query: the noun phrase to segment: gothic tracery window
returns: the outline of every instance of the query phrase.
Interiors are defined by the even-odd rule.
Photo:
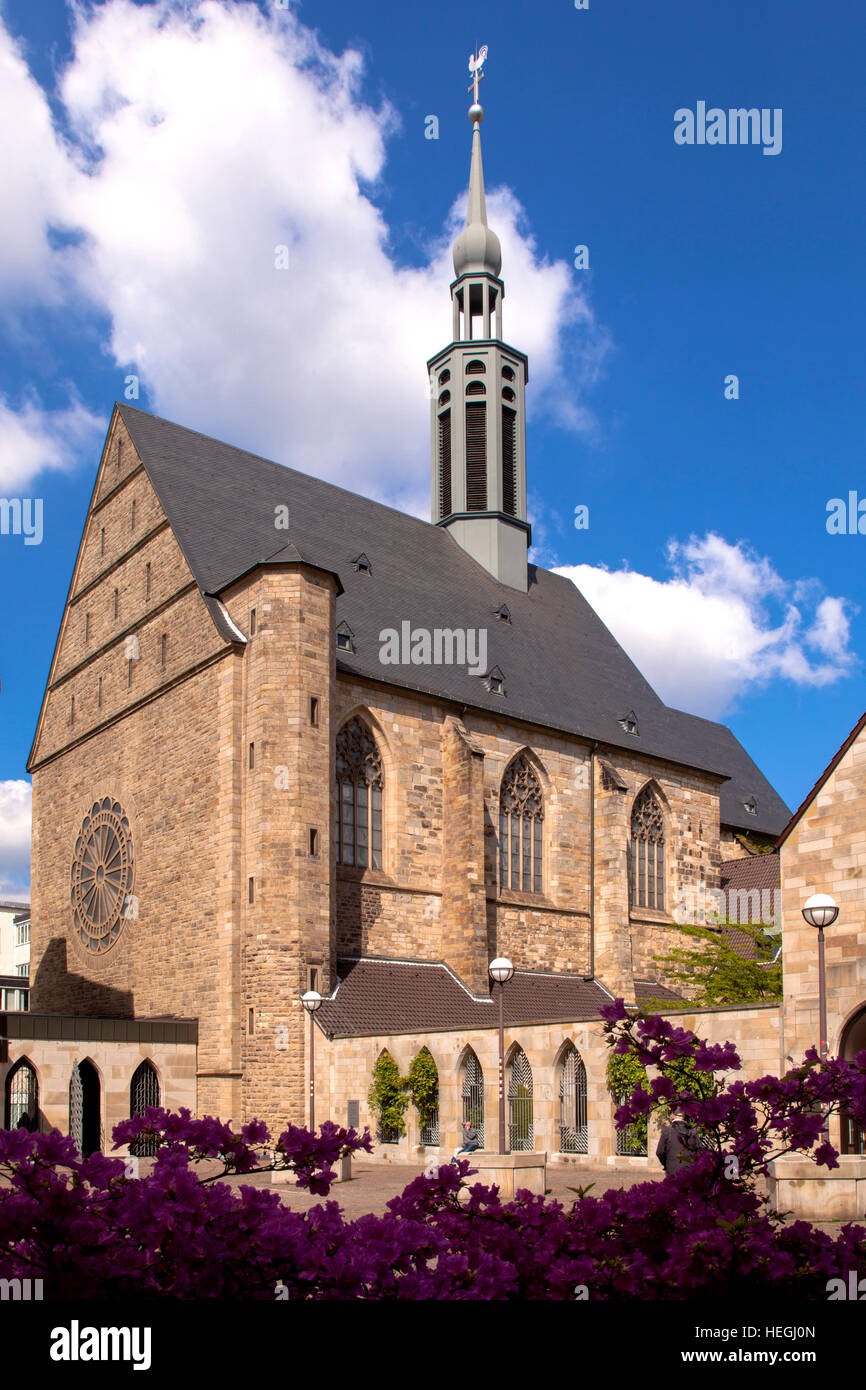
[[[381,758],[375,739],[366,724],[355,716],[339,732],[336,747],[336,791],[334,837],[337,864],[382,869],[382,796],[384,780]]]
[[[636,798],[632,809],[630,855],[630,902],[632,906],[664,909],[664,816],[660,802],[649,784]]]
[[[543,797],[539,778],[525,754],[521,754],[509,764],[503,779],[500,794],[500,833],[499,842],[500,864],[500,887],[520,891],[542,893],[542,825],[544,812]]]

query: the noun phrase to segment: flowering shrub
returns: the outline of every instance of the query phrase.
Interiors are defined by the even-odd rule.
[[[151,1110],[114,1128],[115,1146],[152,1134],[160,1145],[151,1173],[137,1178],[125,1162],[98,1154],[79,1160],[71,1140],[55,1132],[0,1131],[0,1277],[42,1277],[47,1298],[456,1299],[574,1299],[671,1299],[763,1296],[827,1299],[827,1280],[866,1270],[866,1227],[847,1225],[835,1239],[803,1222],[785,1226],[753,1188],[769,1159],[793,1148],[810,1152],[818,1164],[836,1165],[819,1110],[845,1109],[861,1123],[866,1122],[866,1051],[853,1062],[807,1060],[783,1078],[725,1084],[720,1073],[740,1068],[733,1044],[711,1046],[662,1019],[629,1016],[619,1000],[606,1011],[609,1040],[619,1056],[631,1052],[656,1076],[617,1111],[617,1124],[631,1123],[661,1099],[679,1106],[713,1144],[674,1176],[597,1196],[583,1195],[569,1207],[525,1193],[509,1203],[480,1183],[461,1190],[471,1159],[416,1179],[378,1215],[347,1222],[333,1200],[301,1213],[288,1210],[271,1189],[228,1185],[220,1178],[278,1167],[292,1169],[300,1186],[327,1196],[338,1156],[371,1149],[370,1137],[326,1123],[318,1135],[290,1127],[277,1141],[273,1163],[261,1161],[271,1136],[254,1120],[236,1134],[217,1120]],[[222,1171],[201,1178],[194,1167],[204,1159],[221,1161]]]

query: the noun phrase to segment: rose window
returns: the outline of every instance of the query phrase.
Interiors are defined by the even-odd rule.
[[[84,820],[75,847],[71,873],[71,900],[75,927],[84,948],[96,954],[108,950],[119,937],[125,918],[134,915],[131,894],[133,879],[133,848],[129,822],[120,804],[109,797],[93,804]]]

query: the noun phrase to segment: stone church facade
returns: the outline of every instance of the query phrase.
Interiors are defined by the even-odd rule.
[[[496,1121],[497,1031],[487,963],[504,954],[517,969],[505,993],[509,1076],[533,1094],[533,1147],[606,1161],[617,1158],[599,1009],[613,997],[666,999],[689,1022],[688,1002],[667,988],[657,958],[670,944],[677,904],[699,904],[719,883],[722,862],[776,839],[790,813],[727,728],[665,706],[571,583],[528,562],[525,426],[526,357],[504,339],[500,250],[486,218],[478,114],[474,115],[467,225],[455,244],[451,342],[430,360],[432,520],[429,524],[122,404],[113,409],[33,743],[32,1015],[1,1021],[0,1081],[26,1061],[38,1087],[40,1123],[69,1126],[72,1112],[97,1103],[103,1136],[145,1096],[227,1118],[302,1123],[307,1112],[310,1025],[299,1000],[312,987],[326,998],[317,1016],[317,1118],[375,1124],[367,1099],[373,1064],[386,1048],[403,1070],[426,1045],[440,1070],[440,1132],[425,1137],[416,1125],[382,1156],[455,1143],[469,1087],[480,1088],[490,1127]],[[749,1071],[775,1070],[781,1060],[778,1008],[701,1013],[704,1035],[740,1040]],[[568,1090],[583,1067],[578,1115]],[[578,1129],[578,1148],[563,1148],[563,1132]]]

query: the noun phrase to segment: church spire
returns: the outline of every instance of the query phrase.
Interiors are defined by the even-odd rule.
[[[499,238],[488,226],[487,219],[481,146],[480,125],[484,115],[483,109],[476,101],[470,109],[469,114],[473,124],[472,150],[466,224],[454,243],[453,256],[455,274],[459,276],[468,271],[476,271],[498,277],[501,269],[501,249]]]
[[[431,386],[432,520],[447,528],[465,550],[503,584],[526,591],[528,584],[526,555],[531,533],[526,518],[525,412],[524,388],[529,376],[526,356],[502,341],[502,306],[505,290],[500,274],[502,257],[499,239],[487,224],[480,128],[485,113],[477,97],[487,45],[469,59],[474,99],[468,113],[473,128],[466,224],[453,244],[455,278],[451,286],[452,312],[452,343],[428,362]]]

